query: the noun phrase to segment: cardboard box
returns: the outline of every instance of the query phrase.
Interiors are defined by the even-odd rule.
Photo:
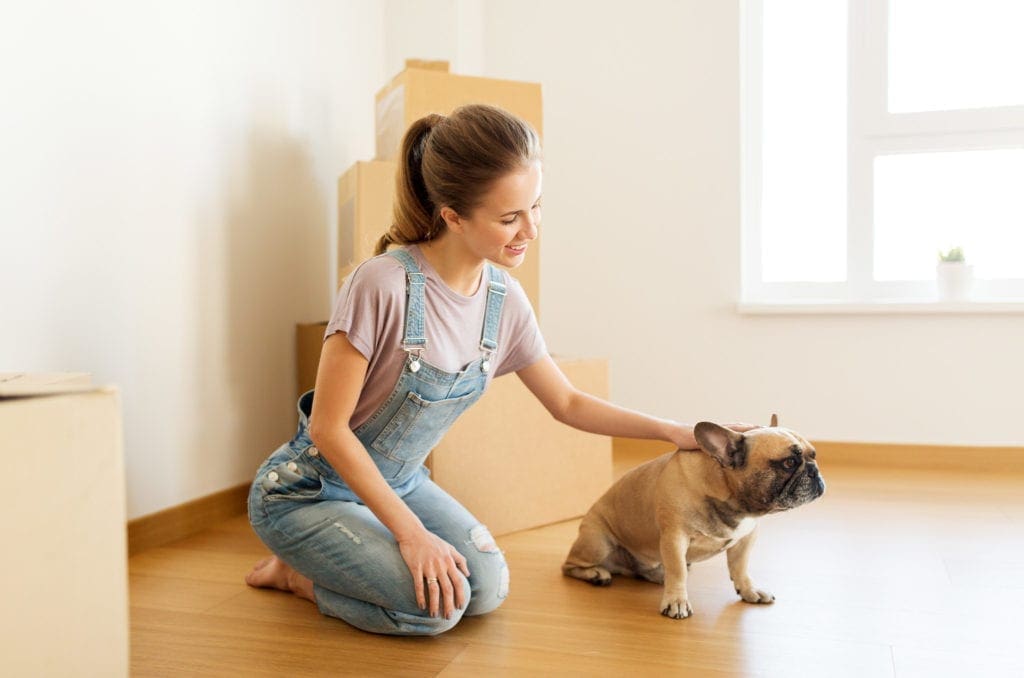
[[[376,243],[393,222],[393,205],[396,176],[396,163],[387,161],[360,162],[356,163],[338,179],[338,246],[336,287],[340,287],[343,281],[359,263],[373,256]]]
[[[405,69],[376,93],[376,160],[396,160],[402,137],[412,122],[430,113],[448,114],[461,105],[475,103],[495,105],[505,109],[525,120],[543,137],[543,113],[541,84],[537,83],[450,74],[447,62],[425,62],[417,60],[407,60]]]
[[[322,348],[323,336],[328,324],[327,322],[296,324],[296,374],[297,382],[296,401],[305,392],[315,387],[317,371]]]
[[[458,499],[497,535],[581,516],[612,483],[612,438],[577,431],[554,420],[515,375],[508,375],[493,381],[484,396],[458,419],[426,463],[436,481]],[[572,383],[585,392],[607,399],[609,391],[607,359],[554,359]],[[321,339],[327,323],[297,325],[298,395],[314,387]]]
[[[91,386],[89,374],[0,373],[0,448],[6,457],[4,502],[8,510],[3,529],[5,548],[0,563],[0,641],[4,675],[60,676],[71,675],[128,676],[129,659],[125,485],[120,397],[117,388]]]
[[[498,535],[561,521],[581,516],[612,483],[612,438],[579,431],[556,421],[515,375],[507,375],[493,381],[484,396],[458,419],[427,461],[433,479]],[[604,398],[608,398],[608,365],[606,360],[555,358],[556,362],[572,383],[583,391]]]

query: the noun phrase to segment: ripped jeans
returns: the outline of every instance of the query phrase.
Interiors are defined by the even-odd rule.
[[[469,602],[462,611],[456,608],[451,618],[433,617],[417,606],[412,577],[391,533],[364,504],[333,497],[335,486],[319,472],[325,462],[314,446],[284,445],[266,460],[258,471],[247,501],[250,521],[261,540],[282,560],[314,583],[314,597],[320,611],[368,632],[396,635],[437,635],[455,626],[463,615],[481,615],[496,609],[508,595],[509,577],[505,559],[489,532],[470,512],[428,478],[402,498],[426,528],[452,545],[466,558],[470,577],[457,574]]]

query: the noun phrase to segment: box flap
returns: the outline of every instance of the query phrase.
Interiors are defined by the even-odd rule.
[[[405,59],[405,66],[407,69],[414,68],[425,70],[433,70],[445,72],[450,72],[450,65],[448,61],[444,60],[433,60],[411,59]]]
[[[22,397],[76,392],[91,391],[97,389],[92,383],[92,377],[91,373],[70,372],[52,373],[10,372],[0,372],[0,398]]]

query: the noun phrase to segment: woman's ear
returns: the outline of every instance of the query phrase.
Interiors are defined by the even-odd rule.
[[[456,211],[447,206],[443,206],[440,211],[440,215],[449,230],[459,233],[462,233],[462,220]]]

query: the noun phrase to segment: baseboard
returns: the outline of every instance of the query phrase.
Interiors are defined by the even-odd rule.
[[[858,466],[884,469],[921,470],[931,470],[951,472],[977,473],[1024,474],[1024,447],[948,446],[929,445],[814,441],[820,464],[824,465]]]
[[[831,465],[869,467],[882,469],[933,470],[952,472],[977,473],[1024,474],[1024,447],[941,446],[928,445],[819,441],[811,441],[816,449],[820,465],[824,467]],[[636,460],[655,457],[673,448],[670,444],[660,441],[614,438],[613,451],[616,456]]]
[[[250,483],[246,483],[198,499],[129,521],[127,525],[129,555],[160,546],[195,534],[215,523],[246,512],[246,504]]]

